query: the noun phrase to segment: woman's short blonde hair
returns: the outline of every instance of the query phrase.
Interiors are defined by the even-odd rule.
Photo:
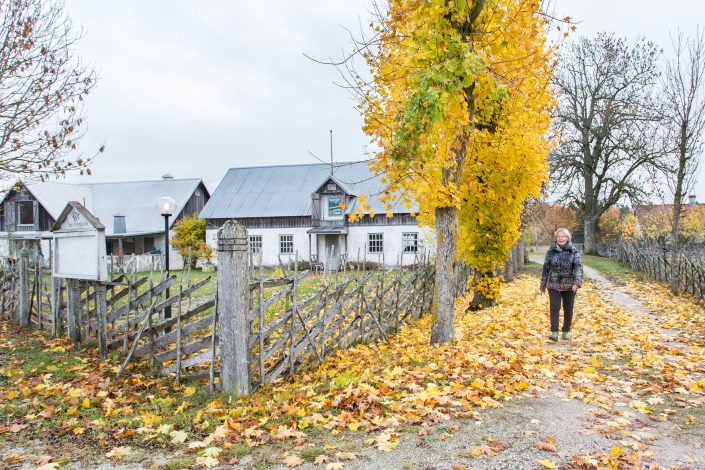
[[[560,233],[564,233],[568,239],[569,242],[571,239],[571,235],[570,231],[566,228],[559,228],[555,231],[554,236],[554,240],[558,235]]]

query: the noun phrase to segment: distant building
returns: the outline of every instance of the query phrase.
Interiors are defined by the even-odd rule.
[[[44,257],[48,259],[49,249],[50,229],[69,201],[78,201],[94,214],[106,228],[107,253],[127,255],[149,253],[164,248],[164,220],[155,207],[158,199],[163,196],[172,197],[176,202],[176,212],[170,219],[170,226],[179,219],[191,215],[198,215],[210,196],[201,179],[175,179],[166,175],[162,180],[106,183],[72,184],[52,182],[28,183],[19,182],[5,194],[0,203],[0,256],[16,255],[20,245],[32,245],[40,249]]]
[[[297,252],[300,260],[322,263],[332,263],[337,267],[341,261],[365,260],[390,265],[400,263],[411,264],[431,235],[431,229],[420,227],[414,214],[417,208],[397,203],[388,213],[376,197],[385,187],[380,178],[371,171],[366,162],[336,163],[333,167],[326,164],[310,164],[233,168],[229,170],[199,216],[207,220],[207,242],[215,248],[217,231],[227,219],[236,219],[248,229],[250,251],[257,255],[261,254],[263,264],[272,265],[292,259]],[[366,195],[367,202],[374,214],[367,214],[361,221],[350,223],[347,216],[355,212],[361,195]]]

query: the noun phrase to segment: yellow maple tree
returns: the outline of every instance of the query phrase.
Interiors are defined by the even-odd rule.
[[[453,275],[455,263],[461,260],[471,265],[480,275],[475,280],[476,296],[481,302],[496,297],[498,272],[518,236],[519,219],[524,202],[530,195],[537,195],[546,173],[545,159],[551,145],[547,139],[551,101],[548,86],[554,59],[546,41],[547,23],[538,0],[509,0],[461,2],[440,0],[392,0],[375,27],[378,37],[377,47],[365,55],[374,78],[374,85],[364,95],[361,105],[365,118],[365,130],[380,149],[371,166],[377,173],[383,174],[387,189],[379,198],[390,207],[395,197],[411,198],[419,204],[419,221],[436,227],[436,277],[433,308],[434,326],[431,337],[432,344],[453,340]]]

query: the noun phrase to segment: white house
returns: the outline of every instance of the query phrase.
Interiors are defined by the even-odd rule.
[[[417,208],[408,208],[401,204],[395,205],[389,214],[376,198],[384,188],[380,177],[374,175],[365,161],[333,164],[310,164],[233,168],[229,170],[199,216],[207,220],[207,242],[215,249],[217,245],[217,231],[227,219],[235,219],[248,230],[251,253],[262,256],[263,265],[276,265],[280,258],[284,263],[298,254],[299,260],[332,263],[334,267],[344,260],[351,261],[364,260],[389,265],[412,264],[423,247],[431,247],[432,230],[420,226],[412,214]],[[367,214],[359,222],[349,222],[347,216],[357,209],[359,195],[365,195],[374,217]]]

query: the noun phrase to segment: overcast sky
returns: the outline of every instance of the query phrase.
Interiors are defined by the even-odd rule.
[[[369,0],[263,0],[255,2],[216,0],[202,1],[66,0],[66,9],[76,25],[84,28],[86,35],[78,47],[82,59],[94,64],[99,74],[98,86],[86,101],[86,133],[80,148],[87,155],[105,143],[107,151],[93,163],[93,177],[68,177],[69,182],[155,179],[167,172],[178,178],[201,177],[212,192],[229,167],[275,164],[318,162],[309,152],[329,161],[329,129],[334,129],[334,160],[339,161],[364,160],[368,140],[361,130],[362,121],[348,92],[332,83],[339,80],[336,69],[307,60],[303,53],[322,59],[339,57],[351,46],[347,28],[358,30],[360,23],[369,24]],[[705,1],[673,0],[667,3],[654,0],[555,0],[556,14],[579,20],[578,33],[589,35],[606,29],[631,38],[643,34],[669,51],[669,31],[694,32],[698,20],[705,23]],[[705,203],[705,178],[699,178],[697,199]]]

